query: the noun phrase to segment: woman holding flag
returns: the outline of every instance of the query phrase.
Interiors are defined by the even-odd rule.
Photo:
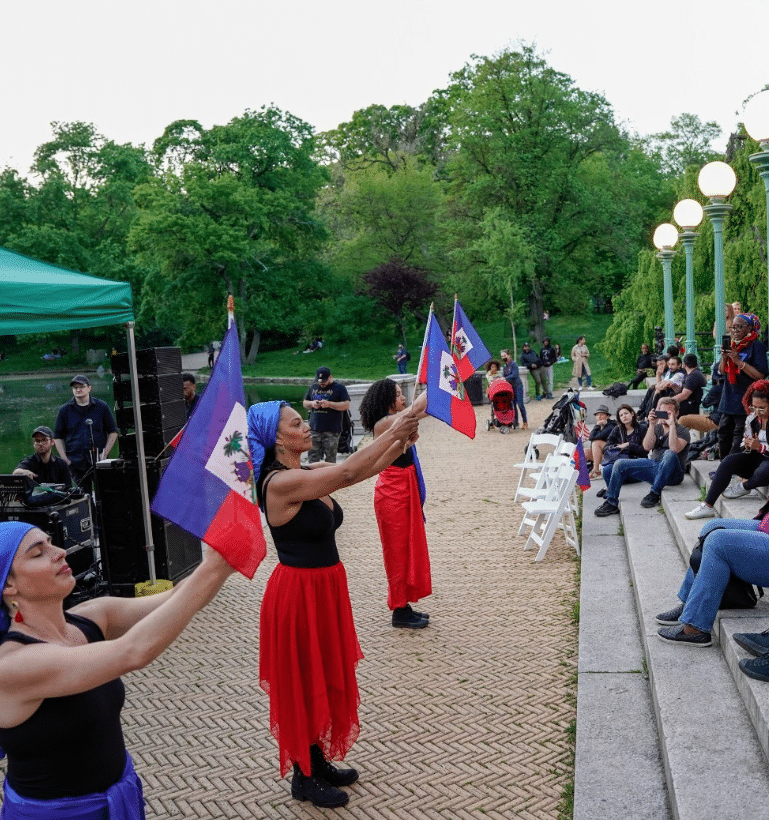
[[[301,455],[313,447],[309,425],[285,402],[276,401],[257,404],[248,410],[248,436],[259,502],[273,537],[279,560],[265,590],[260,615],[260,685],[269,694],[271,731],[278,742],[281,776],[293,765],[292,796],[321,807],[338,807],[347,804],[349,795],[340,788],[358,780],[356,769],[335,767],[328,760],[342,760],[359,734],[358,706],[360,701],[354,667],[363,656],[355,632],[344,567],[338,555],[334,534],[344,519],[341,509],[330,493],[365,480],[389,466],[417,435],[418,421],[415,413],[402,414],[386,432],[339,464],[320,462],[302,468]]]
[[[425,489],[415,447],[411,443],[404,452],[388,467],[380,473],[375,487],[374,506],[382,544],[384,564],[388,582],[388,606],[392,613],[392,626],[398,628],[421,629],[428,625],[430,615],[412,610],[410,604],[430,595],[432,591],[430,565],[422,507],[424,501]],[[372,384],[361,401],[360,412],[363,428],[373,433],[375,440],[389,429],[399,416],[406,412],[406,400],[399,385],[387,378]],[[427,394],[425,390],[412,404],[411,411],[420,419],[426,415]]]
[[[125,747],[119,718],[125,691],[119,676],[150,664],[178,637],[195,614],[212,600],[233,570],[215,550],[208,549],[202,563],[181,586],[160,594],[135,598],[98,597],[64,611],[63,602],[76,583],[65,559],[65,550],[53,545],[44,531],[23,522],[4,522],[0,524],[0,581],[3,587],[0,611],[0,745],[8,757],[1,817],[5,820],[63,819],[80,820],[142,820],[145,816],[141,784]]]

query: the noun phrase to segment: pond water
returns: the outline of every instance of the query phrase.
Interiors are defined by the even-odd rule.
[[[59,409],[72,395],[68,377],[45,377],[19,380],[0,379],[0,473],[11,473],[22,458],[32,454],[31,433],[38,425],[47,425],[53,429]],[[301,404],[307,386],[293,384],[289,385],[245,385],[247,406],[257,402],[284,398],[305,418],[307,414]],[[112,380],[108,373],[104,378],[89,376],[92,383],[92,395],[105,401],[113,407]],[[117,447],[112,453],[113,458],[118,454]]]

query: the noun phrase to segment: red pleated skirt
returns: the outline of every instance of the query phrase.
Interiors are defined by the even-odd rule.
[[[327,759],[343,760],[359,733],[358,709],[360,701],[355,671],[358,662],[363,656],[355,630],[344,565],[340,562],[331,567],[300,569],[278,564],[268,581],[261,607],[260,626],[260,685],[270,697],[270,729],[278,743],[281,776],[285,775],[294,763],[298,763],[305,775],[311,775],[310,746],[318,743]]]
[[[374,500],[375,513],[379,528],[386,574],[388,581],[388,607],[392,610],[430,595],[432,591],[430,564],[423,516],[415,468],[412,464],[408,468],[389,467],[380,473],[375,489]]]

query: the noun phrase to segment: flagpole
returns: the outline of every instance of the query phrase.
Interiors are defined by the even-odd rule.
[[[417,372],[417,385],[421,383],[419,380],[421,374],[424,356],[427,343],[430,325],[430,319],[434,311],[434,301],[430,306],[430,307],[421,349],[419,362]]]
[[[457,319],[457,313],[458,295],[456,292],[454,295],[454,307],[452,319],[451,334],[451,338],[449,347],[452,358],[455,354],[455,334]]]

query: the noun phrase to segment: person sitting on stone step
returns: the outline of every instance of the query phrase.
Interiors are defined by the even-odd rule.
[[[767,422],[769,422],[769,380],[759,380],[749,386],[743,398],[743,405],[748,414],[745,426],[745,434],[742,451],[726,456],[720,463],[704,501],[684,515],[688,519],[712,518],[716,516],[715,503],[722,494],[724,498],[733,499],[749,495],[758,486],[769,486],[769,443],[767,439]],[[741,479],[729,486],[730,482],[735,475]]]
[[[620,489],[624,483],[647,481],[651,483],[651,489],[641,502],[641,506],[648,508],[655,507],[660,503],[662,489],[666,486],[676,485],[682,483],[685,473],[685,467],[690,441],[689,431],[677,422],[677,405],[673,397],[663,397],[659,402],[657,409],[650,411],[648,419],[649,425],[642,443],[643,448],[649,452],[649,458],[623,459],[615,462],[603,504],[595,510],[595,516],[604,517],[620,513],[618,505]]]
[[[763,520],[715,519],[706,523],[699,537],[704,538],[701,564],[696,576],[689,567],[678,594],[681,603],[674,608],[657,616],[656,622],[666,627],[658,630],[658,637],[666,642],[698,647],[711,646],[711,631],[724,592],[732,574],[745,581],[764,587],[769,584],[769,522],[766,516]],[[750,676],[769,681],[769,663],[755,663],[751,661],[740,661],[740,668]]]

